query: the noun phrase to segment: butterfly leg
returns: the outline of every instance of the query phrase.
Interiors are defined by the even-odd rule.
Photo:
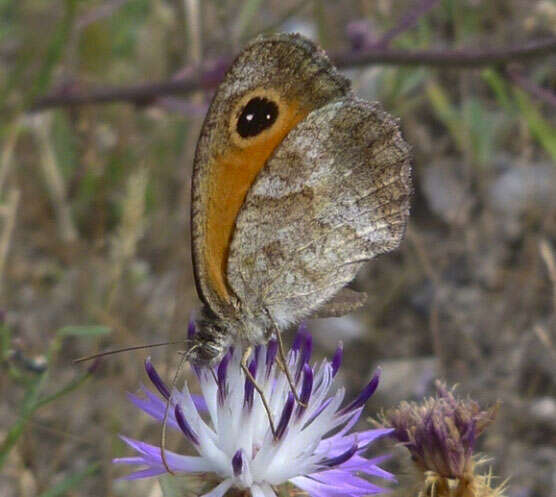
[[[161,442],[160,453],[163,465],[168,473],[174,475],[174,472],[170,468],[167,462],[165,453],[166,433],[167,424],[170,404],[170,396],[167,400],[164,415],[162,427],[161,438]]]
[[[291,390],[293,394],[295,399],[301,406],[306,407],[306,403],[302,402],[298,395],[293,379],[287,366],[287,361],[284,349],[281,333],[278,327],[274,324],[277,339],[278,343],[278,351],[280,362],[279,360],[278,364],[284,372],[287,378]]]
[[[160,458],[162,459],[162,463],[167,472],[173,475],[174,473],[168,465],[168,461],[166,461],[166,427],[168,424],[168,412],[170,409],[170,396],[166,401],[166,407],[164,410],[164,418],[162,422],[162,432],[160,436]]]
[[[276,432],[275,427],[270,409],[263,390],[258,384],[252,374],[249,370],[247,363],[249,357],[252,351],[252,347],[248,346],[245,351],[242,357],[241,363],[241,367],[244,372],[246,376],[253,384],[255,389],[258,393],[265,409],[274,438],[276,438]]]

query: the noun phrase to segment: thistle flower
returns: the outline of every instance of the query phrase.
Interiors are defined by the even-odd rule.
[[[501,493],[501,489],[491,489],[490,484],[490,475],[484,476],[475,475],[475,468],[478,462],[473,453],[476,439],[494,419],[498,408],[498,403],[487,410],[482,410],[477,402],[471,399],[464,400],[456,398],[453,391],[447,389],[443,383],[437,382],[438,397],[427,399],[420,404],[404,402],[397,408],[389,411],[382,416],[381,425],[393,428],[392,437],[404,444],[411,454],[414,465],[423,477],[421,482],[425,485],[424,495],[429,495],[427,488],[434,485],[436,496],[493,496]]]
[[[349,433],[359,418],[366,403],[378,386],[378,372],[353,401],[342,407],[345,392],[343,387],[328,395],[341,362],[342,350],[340,345],[331,361],[325,360],[317,365],[309,365],[313,338],[301,328],[286,358],[302,403],[297,405],[286,376],[275,360],[278,346],[275,340],[255,348],[248,368],[267,399],[275,424],[274,436],[260,396],[241,368],[242,350],[231,348],[216,368],[195,366],[195,370],[202,394],[202,400],[192,396],[186,383],[181,391],[175,390],[171,393],[147,358],[146,371],[162,398],[144,388],[145,399],[130,394],[131,402],[159,422],[163,420],[167,398],[171,399],[168,421],[170,441],[176,436],[184,437],[198,455],[183,455],[166,449],[165,454],[170,469],[176,474],[200,477],[215,486],[203,497],[221,497],[231,488],[249,492],[254,497],[271,497],[293,485],[315,497],[360,496],[379,493],[384,490],[358,474],[393,480],[392,475],[377,466],[385,457],[367,459],[363,454],[372,442],[393,430],[384,428]],[[124,478],[133,479],[157,476],[166,472],[159,447],[122,436],[125,442],[137,452],[137,456],[115,459],[114,462],[145,467]]]

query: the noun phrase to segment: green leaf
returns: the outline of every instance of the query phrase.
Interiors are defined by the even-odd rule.
[[[88,379],[92,369],[88,369],[75,378],[70,381],[65,385],[51,395],[44,397],[37,401],[34,407],[34,411],[38,409],[45,405],[49,404],[75,390]]]
[[[520,110],[527,122],[531,133],[544,148],[551,157],[553,161],[556,161],[556,128],[549,123],[542,115],[537,106],[533,104],[528,95],[521,90],[515,88],[516,99]]]
[[[112,330],[108,327],[100,325],[79,325],[75,326],[68,326],[64,327],[57,331],[57,336],[80,336],[78,337],[93,336],[91,337],[107,335]]]
[[[39,495],[39,497],[54,497],[66,495],[68,491],[76,487],[86,478],[97,472],[100,466],[100,463],[92,463],[83,470],[81,471],[72,473],[58,483]]]
[[[427,75],[425,69],[419,68],[401,72],[401,79],[399,91],[402,96],[408,95],[414,91],[424,82]]]
[[[0,468],[2,467],[10,451],[15,445],[22,434],[28,422],[39,408],[56,400],[75,390],[87,380],[90,376],[90,371],[89,369],[67,383],[51,395],[41,398],[41,394],[48,379],[48,369],[47,369],[31,381],[26,390],[18,418],[9,430],[0,447]],[[51,344],[48,355],[49,365],[59,346],[59,339],[54,339]]]
[[[496,121],[494,114],[485,109],[481,101],[473,97],[468,97],[463,105],[462,114],[466,128],[469,132],[470,144],[472,148],[472,156],[475,162],[481,165],[487,164],[493,156],[495,134],[498,129],[498,124]]]
[[[431,80],[426,87],[427,96],[438,119],[443,122],[450,132],[452,137],[458,148],[462,154],[467,154],[471,147],[468,132],[463,121],[460,110],[451,103],[449,96],[440,85]]]
[[[54,112],[54,116],[51,135],[58,164],[63,175],[66,179],[70,178],[79,165],[79,157],[77,141],[74,126],[71,124],[67,112]]]
[[[482,71],[481,76],[487,82],[494,94],[499,104],[508,112],[514,112],[515,109],[508,91],[508,86],[505,80],[501,77],[499,73],[493,69],[489,68]]]
[[[0,361],[4,361],[8,359],[9,352],[11,347],[11,332],[9,328],[3,323],[0,327]]]
[[[0,469],[3,466],[9,453],[17,442],[23,432],[28,420],[29,420],[34,412],[41,390],[48,376],[46,370],[37,377],[29,384],[25,393],[20,412],[19,417],[9,430],[0,447]]]
[[[65,0],[64,5],[64,15],[49,44],[37,77],[31,90],[29,97],[31,99],[45,92],[50,84],[50,80],[56,65],[62,57],[68,44],[68,40],[71,34],[75,13],[76,0]]]

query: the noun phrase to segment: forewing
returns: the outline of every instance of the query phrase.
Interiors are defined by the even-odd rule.
[[[330,299],[354,277],[363,263],[378,254],[397,248],[404,233],[409,212],[410,180],[409,147],[402,137],[395,120],[382,110],[379,104],[345,97],[312,112],[289,133],[263,168],[249,191],[237,218],[228,259],[228,282],[247,312],[252,315],[267,309],[278,323],[295,322],[309,315]]]
[[[192,249],[196,283],[200,297],[212,312],[222,317],[234,309],[234,297],[230,295],[226,275],[226,261],[237,215],[254,180],[275,149],[292,128],[313,110],[349,92],[349,82],[336,71],[324,53],[308,40],[297,35],[278,34],[259,38],[246,47],[232,65],[214,96],[199,138],[195,157],[192,186]],[[272,103],[277,113],[271,127],[254,133],[239,134],[238,120],[251,101],[264,101]]]

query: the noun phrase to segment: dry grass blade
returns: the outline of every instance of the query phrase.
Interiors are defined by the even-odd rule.
[[[556,313],[556,258],[553,247],[549,243],[545,238],[539,242],[539,250],[542,258],[547,268],[548,274],[553,287],[553,302],[554,310]]]
[[[133,258],[136,252],[137,244],[143,235],[145,227],[145,196],[148,183],[148,173],[145,168],[141,168],[129,177],[122,209],[123,211],[119,227],[112,241],[111,252],[112,264],[111,279],[112,283],[108,298],[108,309],[110,309],[116,295],[119,284],[125,267]]]
[[[3,206],[4,224],[3,230],[0,237],[0,290],[3,286],[4,277],[4,270],[12,236],[14,229],[18,206],[19,205],[20,193],[18,189],[12,189],[9,193],[6,205]]]
[[[23,127],[21,119],[17,119],[11,126],[4,144],[2,150],[0,157],[0,196],[3,189],[4,184],[12,168],[14,151],[20,133]]]
[[[40,164],[47,189],[56,214],[59,233],[62,240],[67,243],[75,242],[78,238],[78,234],[72,218],[70,205],[67,200],[66,186],[56,158],[50,133],[51,125],[51,115],[35,116],[32,121],[32,128],[35,133],[39,150],[40,160]]]

